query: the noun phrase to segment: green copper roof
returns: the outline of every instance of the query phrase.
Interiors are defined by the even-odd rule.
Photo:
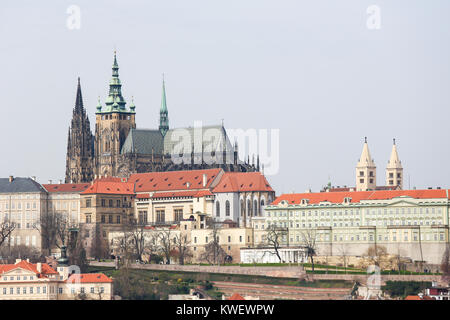
[[[112,69],[112,77],[109,83],[109,94],[105,102],[105,107],[99,110],[97,105],[97,113],[107,113],[111,112],[128,113],[134,113],[134,110],[128,110],[126,107],[126,103],[122,95],[121,88],[121,84],[118,71],[119,69],[117,61],[116,52],[114,52],[114,59]]]
[[[165,135],[169,129],[169,122],[167,105],[166,98],[165,86],[164,75],[163,76],[162,95],[160,113],[160,120],[159,131],[161,132],[162,136],[166,136]]]

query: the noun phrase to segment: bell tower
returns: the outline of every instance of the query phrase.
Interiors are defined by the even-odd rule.
[[[376,186],[376,167],[374,161],[371,157],[369,150],[367,141],[367,137],[365,137],[365,140],[362,153],[356,167],[356,191],[362,191],[375,190]]]
[[[114,52],[114,59],[112,69],[112,77],[109,84],[109,94],[105,103],[105,107],[102,106],[99,100],[96,110],[95,153],[95,174],[98,176],[117,176],[117,166],[123,144],[131,128],[136,128],[135,119],[135,107],[133,101],[127,110],[126,103],[122,95],[121,88],[121,84],[118,71],[119,69],[116,56],[116,52]]]
[[[393,139],[393,144],[390,159],[386,168],[386,186],[390,187],[394,186],[400,189],[403,189],[403,170],[401,162],[398,155],[395,139]]]

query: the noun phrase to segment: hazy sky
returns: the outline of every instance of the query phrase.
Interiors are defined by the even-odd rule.
[[[41,183],[64,178],[67,134],[75,99],[77,76],[81,77],[83,97],[94,130],[94,114],[98,95],[103,103],[107,95],[114,49],[116,48],[124,97],[129,103],[133,95],[136,106],[138,128],[157,128],[161,94],[161,74],[165,72],[170,127],[191,126],[197,119],[206,124],[219,124],[224,117],[226,128],[280,129],[280,168],[278,174],[267,177],[278,194],[285,192],[302,192],[309,187],[317,191],[331,179],[333,185],[355,185],[355,164],[361,153],[364,136],[368,136],[369,148],[377,166],[377,185],[384,185],[384,172],[395,136],[405,172],[405,186],[421,188],[432,186],[450,187],[449,149],[450,89],[450,2],[446,0],[422,1],[336,0],[247,0],[73,1],[0,1],[0,86],[2,115],[0,119],[0,176],[36,176]],[[381,30],[367,29],[367,7],[377,5],[381,10]],[[77,5],[81,10],[81,29],[71,30],[66,26],[69,5]]]

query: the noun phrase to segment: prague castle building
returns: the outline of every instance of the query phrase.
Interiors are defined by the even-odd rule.
[[[86,111],[83,107],[80,82],[78,84],[76,102],[68,139],[66,167],[66,183],[78,183],[89,182],[98,177],[112,176],[127,177],[134,173],[161,171],[188,170],[220,168],[228,172],[251,172],[259,170],[259,164],[241,161],[238,157],[238,147],[236,143],[232,146],[225,129],[222,125],[202,127],[200,136],[195,128],[180,128],[170,129],[165,87],[163,82],[159,127],[155,129],[136,129],[136,108],[133,101],[128,107],[126,102],[122,95],[122,85],[119,77],[116,53],[114,53],[114,60],[112,68],[112,77],[109,84],[109,93],[103,106],[99,100],[96,111],[95,137],[91,131],[89,121]]]

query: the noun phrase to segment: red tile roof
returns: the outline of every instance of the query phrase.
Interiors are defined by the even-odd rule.
[[[127,182],[127,178],[113,177],[103,177],[93,180],[95,181],[112,182]]]
[[[426,295],[421,297],[417,295],[409,295],[403,300],[435,300],[435,298],[427,296]]]
[[[144,192],[178,190],[202,189],[210,187],[212,182],[223,172],[222,169],[216,169],[195,170],[185,171],[154,172],[134,174],[129,177],[128,182],[135,183],[135,192]],[[207,174],[207,181],[206,186],[203,186],[203,174]],[[187,189],[187,183],[191,184]]]
[[[425,190],[396,190],[374,191],[335,192],[306,193],[296,194],[284,194],[276,198],[272,205],[278,205],[282,200],[286,200],[290,204],[300,204],[302,199],[308,199],[310,204],[317,204],[323,201],[327,201],[333,203],[342,203],[345,197],[351,198],[351,203],[357,203],[363,200],[387,200],[402,196],[406,196],[418,199],[448,199],[447,193],[447,189],[436,189],[432,190],[429,189]]]
[[[226,172],[222,177],[219,183],[213,190],[214,193],[236,192],[257,191],[274,191],[267,180],[262,173],[258,172]]]
[[[234,293],[232,296],[227,299],[228,300],[245,300],[245,298],[244,298],[240,295],[238,293]]]
[[[165,192],[155,192],[152,196],[152,198],[164,198],[183,197],[192,197],[197,198],[209,195],[214,195],[208,190],[192,190],[190,191],[185,191]]]
[[[81,183],[79,184],[45,184],[41,185],[50,193],[55,192],[63,192],[67,193],[69,192],[76,193],[80,193],[88,188],[91,184],[89,183]]]
[[[37,264],[33,264],[25,260],[23,260],[18,263],[14,264],[8,264],[0,265],[0,274],[6,272],[13,270],[17,268],[20,268],[34,272],[35,274],[39,274],[38,270],[37,269]],[[42,266],[40,275],[57,274],[59,273],[56,271],[47,264],[42,262]]]
[[[75,283],[78,281],[81,283],[111,283],[112,279],[101,273],[93,273],[89,274],[72,274],[66,281],[70,283]]]
[[[107,181],[97,180],[81,194],[118,194],[122,195],[126,194],[129,195],[134,194],[134,184],[125,182],[111,182]]]

